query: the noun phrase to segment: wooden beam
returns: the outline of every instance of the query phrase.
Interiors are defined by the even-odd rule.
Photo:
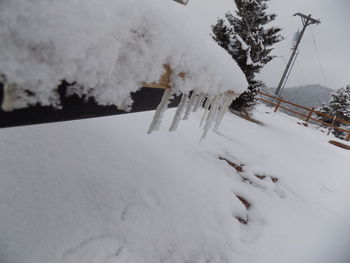
[[[171,87],[165,85],[154,83],[142,83],[142,87],[151,88],[166,89]]]
[[[314,108],[312,108],[308,114],[306,119],[305,122],[308,122],[314,111]]]
[[[170,83],[171,74],[174,72],[168,64],[164,64],[163,67],[165,71],[164,72],[161,76],[158,83],[148,83],[142,82],[142,86],[144,87],[153,88],[157,88],[164,89],[171,88]],[[186,77],[186,73],[182,72],[181,71],[178,75],[179,77],[183,79]]]
[[[319,20],[315,19],[311,17],[311,14],[309,15],[308,16],[298,12],[299,13],[296,13],[292,16],[299,16],[301,17],[307,21],[312,22],[309,24],[319,24],[322,22]]]

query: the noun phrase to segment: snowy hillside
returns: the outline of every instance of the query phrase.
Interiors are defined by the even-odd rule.
[[[263,127],[227,113],[218,133],[210,133],[207,139],[198,144],[202,131],[198,126],[201,112],[192,115],[189,121],[181,122],[177,133],[167,132],[175,110],[166,111],[161,130],[150,135],[145,134],[154,112],[149,112],[71,122],[6,129],[0,130],[0,263],[38,263],[167,262],[248,262],[349,263],[350,213],[348,208],[350,181],[349,170],[350,152],[326,143],[330,138],[316,130],[297,125],[297,120],[282,113],[274,113],[260,105],[254,117],[262,122]]]
[[[284,89],[281,96],[285,99],[298,104],[309,108],[322,106],[322,103],[327,103],[331,98],[331,93],[335,90],[316,84],[312,85],[307,85],[295,87],[288,88]],[[269,93],[274,94],[276,88],[268,88],[264,89]]]

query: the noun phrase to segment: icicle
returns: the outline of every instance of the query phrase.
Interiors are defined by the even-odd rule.
[[[161,119],[165,110],[166,110],[172,93],[171,89],[167,88],[168,89],[165,89],[163,96],[159,105],[158,106],[153,118],[152,122],[149,128],[147,133],[150,134],[152,131],[160,129],[159,128],[161,123]]]
[[[223,105],[219,112],[218,117],[215,124],[214,131],[216,132],[218,129],[224,116],[228,109],[231,103],[234,98],[235,94],[233,92],[229,92],[229,93],[226,97]]]
[[[14,110],[14,104],[17,98],[16,89],[16,85],[14,84],[6,83],[5,81],[3,91],[4,89],[3,96],[3,100],[1,105],[1,109],[6,112],[9,112]]]
[[[193,91],[190,98],[189,102],[188,102],[185,114],[183,118],[183,120],[188,120],[189,116],[194,104],[195,99],[197,95],[196,91]]]
[[[215,122],[216,124],[216,122],[219,117],[220,112],[224,105],[225,101],[225,96],[226,98],[225,94],[221,94],[219,97],[219,98],[216,104],[216,109],[213,116],[212,115],[213,120],[213,124]],[[212,127],[212,124],[209,126]]]
[[[195,106],[193,110],[193,112],[197,112],[200,107],[202,104],[204,100],[205,96],[202,92],[201,94],[198,95],[197,100]]]
[[[219,95],[214,97],[214,99],[212,101],[210,106],[208,107],[211,109],[212,109],[212,108],[215,102],[215,105],[218,105],[218,109],[220,104],[222,94],[221,96],[221,94]],[[206,119],[206,123],[209,119],[209,117],[213,117],[215,116],[211,115],[208,114],[207,118]],[[213,112],[212,114],[216,114],[216,111],[215,113]],[[210,114],[211,110],[209,110],[209,112]]]
[[[204,131],[202,136],[200,140],[205,139],[208,132],[214,121],[215,116],[217,113],[218,109],[220,105],[219,103],[221,98],[221,96],[216,96],[216,97],[212,104],[211,105],[211,109],[210,109],[208,117],[204,127]]]
[[[196,96],[195,96],[193,101],[193,105],[191,109],[191,112],[194,112],[195,107],[197,106],[200,95],[197,93],[196,92]]]
[[[176,130],[178,126],[179,121],[181,120],[182,114],[185,108],[186,103],[188,100],[189,95],[185,94],[182,94],[182,97],[180,102],[178,106],[175,114],[171,125],[169,131],[171,132]]]
[[[212,100],[210,97],[207,97],[206,100],[204,107],[204,111],[203,115],[201,119],[200,125],[199,125],[201,128],[204,122],[204,120],[206,120],[208,112],[209,112],[209,108],[211,103],[211,101],[215,100],[216,97],[215,96]]]
[[[208,132],[215,122],[213,130],[217,131],[226,112],[232,101],[235,96],[235,92],[226,92],[226,93],[210,97],[202,93],[199,94],[193,91],[191,95],[187,94],[182,94],[181,99],[176,111],[169,130],[171,132],[176,130],[185,110],[184,119],[188,119],[190,113],[198,110],[204,102],[204,113],[201,119],[200,127],[204,124],[204,130],[200,140],[202,140],[206,138]],[[172,93],[171,89],[166,89],[154,115],[152,122],[149,128],[148,133],[149,134],[155,130],[158,130],[161,123],[161,120],[165,110],[167,109],[168,104],[171,97]]]

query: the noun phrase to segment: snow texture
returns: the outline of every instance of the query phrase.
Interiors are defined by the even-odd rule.
[[[202,132],[194,121],[183,122],[176,134],[167,132],[176,109],[167,110],[164,115],[164,124],[157,134],[147,135],[145,131],[154,113],[149,112],[70,122],[4,129],[0,130],[0,263],[24,262],[29,263],[87,263],[161,262],[262,263],[280,262],[289,263],[348,263],[350,256],[348,248],[350,216],[348,206],[350,182],[349,171],[350,152],[328,144],[329,137],[314,128],[297,125],[297,120],[282,113],[274,113],[268,108],[260,107],[253,117],[265,124],[260,126],[228,113],[217,133],[212,133],[199,145],[198,140]],[[239,172],[220,157],[241,166],[243,171]],[[190,115],[199,121],[203,111]],[[248,210],[238,196],[250,203]],[[247,224],[240,223],[237,218],[247,220]]]
[[[193,89],[211,95],[231,90],[240,95],[248,86],[243,74],[231,57],[211,39],[208,32],[193,13],[193,9],[169,0],[121,0],[117,1],[79,0],[74,1],[66,0],[33,0],[29,1],[15,0],[5,0],[0,2],[0,73],[5,75],[10,88],[6,89],[10,94],[6,110],[25,107],[36,103],[59,106],[60,102],[56,89],[63,79],[71,83],[78,83],[71,92],[86,96],[93,96],[100,105],[114,104],[123,109],[131,107],[130,93],[139,89],[142,82],[157,82],[164,70],[162,65],[169,64],[174,72],[171,83],[175,90],[187,93]],[[179,72],[186,72],[186,79],[178,77]]]

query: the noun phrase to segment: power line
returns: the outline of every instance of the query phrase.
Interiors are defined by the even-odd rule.
[[[294,61],[293,61],[289,71],[287,74],[284,82],[281,89],[281,94],[284,89],[289,77],[291,72],[293,68],[297,58],[299,54],[299,52],[298,50],[294,58]]]
[[[298,77],[298,81],[301,83],[305,82],[304,83],[304,85],[309,85],[310,83],[310,82],[306,76],[306,75],[298,60],[295,60],[294,62],[300,74],[300,76],[297,75]],[[283,55],[277,55],[274,57],[281,58],[282,58],[285,65],[286,67],[288,63],[286,59]],[[300,50],[298,50],[298,53],[300,53]],[[284,84],[285,87],[286,83],[286,81]],[[303,78],[301,80],[299,77]]]
[[[307,77],[304,70],[303,69],[300,63],[298,62],[300,61],[296,61],[297,68],[301,74],[302,77],[305,84],[305,85],[309,85],[310,83],[310,81]]]
[[[327,87],[328,86],[327,83],[323,67],[321,61],[319,54],[318,48],[316,42],[316,40],[313,33],[312,29],[311,28],[311,33],[315,49],[315,51],[319,65],[321,72],[322,77],[324,82],[324,85]]]

